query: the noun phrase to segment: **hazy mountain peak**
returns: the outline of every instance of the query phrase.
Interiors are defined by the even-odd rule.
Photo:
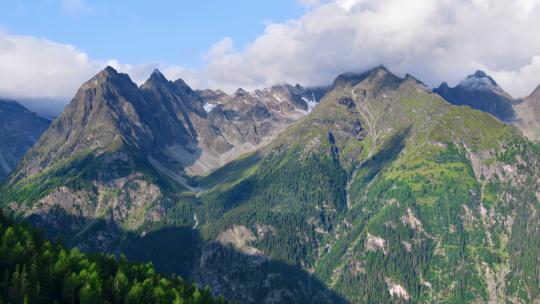
[[[50,123],[50,121],[30,111],[16,101],[0,99],[0,180],[2,179],[15,168],[18,162],[29,148],[34,144],[42,133],[46,130]]]
[[[474,74],[468,76],[470,79],[470,77],[485,78],[489,77],[485,72],[481,70],[477,70]]]
[[[235,91],[234,95],[239,97],[244,96],[250,93],[247,92],[247,91],[241,88],[239,88]]]
[[[514,119],[514,113],[512,106],[515,100],[497,84],[495,80],[482,71],[479,70],[474,73],[467,76],[464,80],[460,81],[456,87],[450,88],[447,83],[443,83],[433,91],[441,96],[449,102],[456,105],[466,105],[471,107],[491,114],[504,121],[510,121]]]
[[[495,80],[482,71],[478,70],[474,74],[468,75],[466,79],[462,80],[458,85],[459,86],[469,90],[487,90],[496,91],[501,94],[506,94],[498,85]]]

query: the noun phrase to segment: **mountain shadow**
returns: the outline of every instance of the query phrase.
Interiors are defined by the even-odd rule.
[[[69,227],[82,225],[82,219],[57,210],[54,217],[63,219],[59,225],[50,226],[51,218],[46,215],[34,215],[28,220],[31,224],[43,229],[48,238],[61,240],[69,246],[79,248],[87,252],[106,252],[117,255],[124,254],[132,262],[152,262],[156,270],[171,275],[179,275],[188,281],[192,281],[202,287],[210,287],[213,293],[240,303],[261,303],[268,302],[291,303],[347,303],[346,299],[306,271],[296,266],[255,253],[248,254],[229,245],[225,245],[216,241],[207,241],[202,238],[199,231],[188,226],[180,226],[176,227],[166,226],[141,235],[125,231],[105,218],[86,222],[83,230],[75,235],[70,235]]]

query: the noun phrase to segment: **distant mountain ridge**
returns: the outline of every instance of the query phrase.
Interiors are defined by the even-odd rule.
[[[17,165],[19,161],[30,147],[36,142],[43,132],[49,127],[50,121],[28,110],[23,106],[15,101],[5,100],[0,100],[0,180],[6,177]]]
[[[510,122],[515,119],[515,114],[512,106],[515,100],[499,86],[492,78],[482,71],[477,71],[463,80],[454,88],[450,88],[445,81],[437,88],[432,90],[451,103],[457,105],[467,105],[471,107],[491,114],[503,121]]]
[[[465,105],[475,109],[483,111],[496,117],[503,122],[515,125],[522,131],[524,135],[533,140],[540,141],[540,86],[535,89],[530,95],[523,98],[514,98],[507,93],[498,85],[494,79],[482,71],[477,71],[460,82],[456,87],[450,88],[445,81],[437,88],[432,90],[441,96],[450,103],[457,105]]]

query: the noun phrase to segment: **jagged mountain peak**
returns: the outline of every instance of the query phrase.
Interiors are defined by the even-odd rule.
[[[88,81],[87,83],[97,83],[95,84],[110,82],[127,82],[131,83],[136,86],[134,82],[133,82],[128,74],[119,72],[112,67],[111,66],[107,66],[93,77],[93,78]]]
[[[113,76],[118,74],[118,73],[114,68],[110,66],[106,66],[103,70],[96,75],[98,77],[108,77]]]
[[[158,81],[163,82],[169,82],[169,80],[162,74],[160,70],[156,68],[157,69],[154,69],[149,79],[150,80]]]
[[[99,72],[93,77],[82,85],[78,91],[77,96],[85,91],[98,88],[99,87],[103,88],[107,87],[111,90],[121,90],[125,91],[127,90],[132,91],[137,89],[137,85],[132,81],[128,74],[122,73],[117,72],[114,68],[108,66]]]
[[[155,69],[145,83],[140,86],[140,88],[144,90],[147,89],[163,86],[167,86],[168,87],[172,85],[172,83],[167,79],[165,77],[158,69]]]

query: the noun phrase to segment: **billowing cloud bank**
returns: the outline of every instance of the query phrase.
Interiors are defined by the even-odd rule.
[[[540,83],[540,36],[536,32],[540,25],[540,0],[351,0],[321,1],[301,0],[310,8],[301,18],[283,23],[269,24],[262,35],[242,49],[237,48],[228,36],[215,44],[204,56],[206,64],[201,70],[184,69],[180,66],[160,63],[128,64],[113,60],[93,60],[82,51],[70,46],[32,37],[0,33],[0,96],[16,98],[52,98],[68,100],[80,84],[106,65],[110,65],[130,74],[135,81],[142,82],[154,68],[159,67],[169,79],[181,77],[195,87],[220,88],[231,91],[238,87],[253,88],[284,82],[312,85],[328,84],[339,72],[360,71],[382,63],[399,74],[411,73],[433,87],[444,80],[452,84],[477,69],[482,69],[493,76],[513,96],[525,96]]]

